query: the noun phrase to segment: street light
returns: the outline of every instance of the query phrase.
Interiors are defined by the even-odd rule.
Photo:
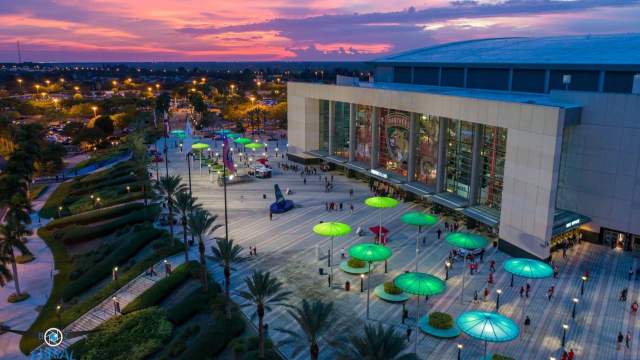
[[[80,88],[78,86],[74,86],[74,90],[77,92],[79,92]]]
[[[59,327],[62,328],[61,315],[61,306],[59,303],[56,307],[56,315]]]
[[[60,206],[58,208],[58,213],[60,219],[61,216],[61,212],[63,208],[64,207]]]
[[[118,268],[117,266],[113,268],[112,273],[112,277],[113,281],[117,283],[118,277]]]
[[[570,327],[566,324],[562,324],[563,332],[561,344],[562,348],[564,348],[566,343],[566,333],[569,328]]]
[[[451,263],[448,261],[446,261],[445,264],[445,281],[448,280],[449,276],[449,270],[451,266]]]
[[[96,106],[92,106],[91,109],[93,110],[94,116],[95,117],[97,117],[97,110],[98,108]]]
[[[502,290],[501,289],[497,289],[496,292],[497,292],[496,307],[496,311],[499,311],[500,305],[500,296],[502,292]]]
[[[572,318],[573,319],[575,319],[576,313],[576,308],[579,301],[579,299],[577,298],[573,298],[572,301],[573,301]]]
[[[126,186],[127,193],[130,193],[131,188],[129,187],[131,186]]]
[[[584,287],[585,283],[587,280],[587,276],[583,275],[581,278],[582,282],[581,283],[581,292],[580,290],[581,297],[584,293]]]
[[[458,350],[457,355],[457,360],[461,360],[461,352],[464,346],[462,346],[464,345],[460,343],[456,345]]]
[[[360,292],[363,293],[364,291],[364,274],[361,274],[360,277],[360,281],[361,279],[360,283],[361,287],[360,285]]]
[[[22,86],[23,80],[21,79],[17,79],[18,85],[19,83],[20,90],[22,90]]]

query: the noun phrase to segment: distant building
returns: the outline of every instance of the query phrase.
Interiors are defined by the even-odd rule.
[[[318,158],[346,169],[352,174],[376,179],[464,216],[470,226],[483,224],[494,229],[499,236],[499,248],[512,254],[548,258],[553,247],[581,231],[586,239],[629,250],[640,250],[640,75],[640,34],[619,35],[486,39],[445,44],[406,52],[372,61],[375,72],[370,82],[341,78],[336,85],[288,82],[288,115],[289,153],[299,158]]]

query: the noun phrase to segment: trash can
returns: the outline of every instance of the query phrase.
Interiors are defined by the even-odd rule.
[[[351,282],[347,281],[345,283],[345,289],[346,291],[350,291],[350,283]]]
[[[319,275],[322,275],[320,276],[324,275],[324,269],[323,268],[319,268]]]

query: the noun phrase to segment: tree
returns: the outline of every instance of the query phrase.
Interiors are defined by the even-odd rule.
[[[11,262],[12,268],[12,277],[15,281],[16,295],[19,299],[22,295],[20,288],[16,259],[14,249],[15,247],[22,252],[20,253],[30,253],[23,241],[23,237],[27,234],[26,228],[9,216],[5,224],[0,225],[0,254],[0,258],[7,259]]]
[[[208,282],[206,270],[205,249],[205,237],[222,226],[219,224],[215,224],[218,215],[212,215],[206,210],[201,208],[197,208],[189,215],[188,224],[191,231],[198,239],[199,243],[200,265],[200,274],[204,292],[208,292]]]
[[[169,213],[169,226],[172,246],[175,242],[173,227],[173,215],[174,203],[176,194],[181,192],[185,190],[185,185],[181,183],[183,179],[178,175],[172,175],[168,176],[162,176],[157,183],[157,190],[160,192],[164,199]]]
[[[200,208],[201,205],[196,203],[197,198],[192,196],[186,189],[184,189],[176,194],[175,199],[174,207],[178,214],[181,219],[181,224],[183,228],[183,237],[185,252],[185,262],[189,262],[188,249],[188,243],[187,239],[188,225],[187,221],[188,217],[193,211],[195,209]]]
[[[147,190],[146,185],[148,178],[148,167],[150,162],[146,147],[144,143],[141,135],[133,136],[129,136],[129,146],[132,151],[132,157],[133,165],[137,174],[143,194],[144,201],[145,207],[147,204]]]
[[[156,97],[155,102],[155,110],[157,114],[162,118],[165,114],[169,112],[170,104],[171,99],[169,93],[165,92],[162,93]]]
[[[276,278],[271,276],[270,272],[263,272],[258,270],[253,272],[251,276],[244,279],[249,291],[240,291],[238,295],[249,302],[242,304],[243,307],[254,305],[256,306],[256,311],[253,316],[258,316],[259,357],[264,359],[265,353],[265,346],[264,321],[265,311],[270,311],[272,306],[287,306],[286,301],[291,292],[283,290],[283,284]]]
[[[97,128],[101,130],[107,136],[109,136],[113,134],[114,130],[114,125],[112,120],[110,116],[104,115],[93,119],[88,125],[89,128]]]
[[[320,349],[318,343],[319,338],[327,334],[334,324],[334,306],[333,302],[326,303],[315,299],[312,303],[304,299],[301,306],[296,307],[287,311],[299,327],[301,331],[294,331],[290,329],[279,328],[278,331],[283,332],[288,335],[287,339],[281,342],[281,345],[294,345],[294,350],[293,356],[296,356],[306,348],[308,347],[311,360],[318,360]]]
[[[0,252],[0,287],[4,287],[7,283],[13,280],[13,277],[11,271],[7,266],[8,263],[11,263],[11,258],[10,254],[7,254]]]
[[[211,247],[213,255],[212,259],[218,263],[223,269],[225,281],[225,293],[227,300],[227,316],[229,320],[231,317],[230,305],[231,301],[230,297],[231,265],[233,263],[243,262],[246,258],[241,255],[243,248],[239,245],[234,245],[233,240],[222,238],[216,238],[216,246]]]
[[[194,112],[198,113],[203,117],[205,116],[204,115],[208,110],[207,106],[201,94],[199,93],[193,93],[189,98],[189,100],[192,106],[193,106]]]
[[[418,360],[417,356],[412,353],[408,353],[402,354],[407,348],[405,337],[395,331],[393,327],[385,329],[380,323],[376,326],[372,325],[365,325],[364,334],[360,336],[356,335],[350,336],[348,342],[339,348],[339,352],[337,358],[341,360],[358,360],[362,359],[375,360]]]

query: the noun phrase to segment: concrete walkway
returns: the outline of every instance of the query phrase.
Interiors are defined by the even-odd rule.
[[[10,294],[15,292],[15,283],[12,282],[0,289],[0,320],[6,325],[19,330],[26,330],[36,319],[42,306],[46,303],[52,288],[53,266],[53,256],[46,244],[36,233],[36,229],[45,224],[44,218],[40,225],[37,213],[42,207],[48,198],[57,188],[58,184],[51,184],[45,193],[33,202],[32,224],[30,228],[35,233],[28,237],[27,246],[34,255],[36,259],[28,264],[18,264],[18,273],[21,290],[30,294],[30,298],[23,302],[12,304],[7,302],[7,298]],[[0,359],[5,360],[22,359],[26,358],[19,349],[20,335],[7,332],[0,335]]]

